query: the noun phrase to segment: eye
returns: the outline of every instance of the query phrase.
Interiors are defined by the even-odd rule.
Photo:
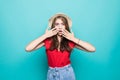
[[[55,26],[59,25],[59,23],[55,23]]]

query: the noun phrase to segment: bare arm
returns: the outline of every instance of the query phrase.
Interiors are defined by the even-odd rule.
[[[34,50],[36,50],[40,48],[45,45],[43,41],[41,44],[40,43],[37,47],[36,46]]]
[[[43,41],[49,37],[50,37],[57,34],[58,30],[57,32],[56,28],[54,28],[48,31],[44,34],[38,38],[29,43],[26,47],[25,50],[29,52],[37,49],[43,46],[44,44],[44,42]]]
[[[34,50],[38,48],[35,48],[39,46],[39,48],[43,45],[43,41],[47,38],[45,34],[40,37],[36,39],[31,42],[26,46],[25,50],[29,52]]]
[[[73,36],[74,35],[70,33],[66,30],[63,31],[63,36],[69,40],[75,43],[76,44],[75,47],[81,50],[89,52],[95,52],[96,48],[95,50],[95,47],[91,44],[82,40],[78,39],[77,38]]]
[[[78,39],[74,37],[72,41],[77,44],[75,46],[75,47],[84,51],[91,52],[95,52],[96,49],[95,48],[92,44],[89,43]]]

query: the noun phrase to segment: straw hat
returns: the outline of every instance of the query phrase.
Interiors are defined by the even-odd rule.
[[[49,24],[48,25],[50,29],[52,25],[52,23],[57,16],[62,16],[66,18],[68,22],[69,27],[73,26],[72,25],[72,19],[71,21],[70,16],[69,18],[66,14],[62,13],[58,13],[54,15],[49,19]]]

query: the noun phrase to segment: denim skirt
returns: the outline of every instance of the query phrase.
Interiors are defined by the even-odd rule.
[[[56,68],[49,67],[47,75],[47,80],[75,80],[75,75],[72,67],[70,63],[69,65],[67,65],[63,67],[54,67]]]

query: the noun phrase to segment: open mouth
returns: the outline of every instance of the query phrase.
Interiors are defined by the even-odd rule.
[[[61,33],[63,31],[58,31]]]
[[[62,32],[62,30],[58,31],[61,32]]]

